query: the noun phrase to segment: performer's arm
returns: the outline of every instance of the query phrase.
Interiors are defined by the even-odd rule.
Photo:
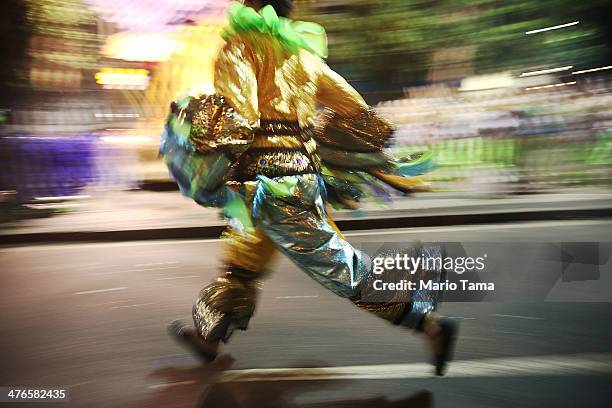
[[[353,116],[369,107],[359,93],[340,75],[327,66],[325,63],[321,62],[321,69],[318,80],[318,86],[317,97],[318,101],[325,105],[337,113],[344,116]]]
[[[371,152],[380,151],[388,141],[394,130],[392,125],[377,114],[374,110],[370,108],[361,96],[347,81],[321,61],[317,85],[317,100],[327,106],[320,116],[315,131],[315,138],[319,144],[325,144],[327,148],[334,147],[341,150],[348,151]],[[319,149],[319,154],[325,162],[326,159],[324,150]],[[329,159],[340,156],[336,153],[330,153]],[[374,167],[373,163],[369,163],[369,167]]]

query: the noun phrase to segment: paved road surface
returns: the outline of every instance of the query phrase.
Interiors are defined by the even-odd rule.
[[[432,378],[422,340],[409,332],[392,327],[326,292],[280,257],[262,295],[259,309],[248,333],[238,333],[225,349],[226,354],[211,366],[203,368],[165,335],[165,324],[176,317],[189,318],[191,302],[198,291],[216,272],[220,241],[165,241],[0,248],[1,279],[0,305],[2,312],[0,386],[69,386],[72,402],[53,406],[98,407],[395,407],[607,407],[612,396],[612,308],[610,287],[611,261],[601,267],[600,291],[582,288],[581,302],[523,302],[445,303],[440,311],[461,321],[461,336],[453,365],[447,378]],[[590,220],[382,231],[352,232],[347,237],[354,243],[422,240],[500,242],[609,241],[610,221]],[[508,259],[518,254],[505,254],[501,251],[488,256]],[[517,263],[516,272],[525,267]]]

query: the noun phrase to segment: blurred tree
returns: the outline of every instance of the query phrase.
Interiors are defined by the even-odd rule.
[[[563,65],[588,66],[602,62],[610,54],[609,28],[606,22],[596,10],[609,8],[608,0],[594,0],[587,2],[564,0],[545,2],[534,0],[501,1],[497,0],[324,0],[303,2],[302,17],[318,21],[326,27],[330,40],[330,64],[353,80],[375,80],[378,88],[403,84],[417,84],[432,80],[446,80],[459,79],[471,73],[485,73],[503,70],[519,70],[542,66],[547,67]],[[562,29],[527,35],[527,31],[566,23],[580,20],[580,24]],[[431,75],[434,70],[445,71],[443,75]]]
[[[9,103],[14,101],[16,96],[20,93],[15,90],[21,85],[24,86],[27,84],[27,76],[25,72],[27,64],[26,57],[26,47],[30,33],[30,28],[26,20],[26,6],[22,0],[6,0],[3,4],[3,10],[0,14],[0,54],[3,58],[3,62],[0,67],[0,86],[2,89],[0,103],[3,107],[7,107]]]
[[[98,89],[93,80],[93,73],[99,68],[100,48],[103,38],[97,32],[97,25],[98,21],[95,15],[82,0],[25,0],[28,7],[26,16],[29,23],[32,27],[32,34],[28,49],[31,62],[29,75],[31,84],[38,89],[55,90],[59,88],[64,89],[79,89],[87,86]]]

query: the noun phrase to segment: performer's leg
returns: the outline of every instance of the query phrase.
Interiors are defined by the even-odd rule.
[[[430,308],[414,307],[407,296],[402,299],[396,299],[392,302],[368,302],[361,294],[371,278],[369,257],[348,243],[331,218],[326,209],[319,178],[313,174],[299,177],[299,181],[294,187],[292,196],[276,197],[272,192],[272,188],[262,188],[258,212],[258,224],[271,240],[278,245],[279,249],[311,277],[338,295],[350,299],[356,305],[377,315],[395,324],[402,324],[418,330],[425,315],[433,310],[433,304]]]
[[[260,226],[272,241],[277,244],[282,252],[314,279],[338,295],[349,299],[358,307],[373,313],[394,324],[404,326],[423,333],[427,336],[435,355],[436,372],[441,375],[455,336],[456,329],[449,321],[440,319],[434,312],[435,302],[424,299],[413,301],[407,292],[400,293],[391,301],[379,302],[371,301],[367,295],[370,281],[373,277],[370,271],[370,261],[367,255],[355,249],[345,239],[327,212],[321,193],[322,189],[316,177],[303,176],[295,186],[291,196],[275,197],[270,188],[262,192],[263,198],[259,204],[258,217]]]
[[[205,362],[213,360],[216,356],[219,343],[227,341],[235,328],[245,330],[254,311],[257,294],[261,279],[265,273],[266,266],[273,256],[275,251],[275,246],[260,229],[256,229],[249,234],[243,235],[229,227],[224,233],[225,247],[223,258],[223,266],[220,274],[217,279],[202,289],[193,306],[193,319],[195,327],[180,321],[173,322],[169,327],[170,334],[186,345]]]
[[[394,324],[409,328],[424,334],[428,344],[433,354],[436,375],[444,375],[447,363],[451,360],[457,333],[457,325],[435,312],[435,308],[437,300],[431,293],[420,292],[416,299],[408,299],[405,293],[400,292],[392,299],[385,301],[368,301],[368,291],[373,287],[369,282],[374,275],[370,274],[358,293],[350,299],[358,307],[368,311]],[[328,222],[336,232],[344,239],[343,235],[336,225],[328,211]],[[419,251],[436,251],[436,248],[413,248]],[[442,254],[431,253],[427,255],[434,257],[439,256],[443,257]]]
[[[227,341],[234,329],[246,329],[249,321],[254,312],[257,293],[267,266],[274,253],[276,247],[260,229],[255,229],[251,234],[243,235],[230,228],[222,236],[226,242],[223,258],[223,266],[220,274],[216,280],[202,289],[193,307],[193,317],[195,325],[200,335],[207,341]]]
[[[428,312],[428,310],[419,311],[419,313],[408,314],[412,307],[408,299],[400,300],[393,302],[369,302],[362,300],[362,293],[358,292],[349,298],[357,307],[372,313],[383,319],[395,324],[400,324],[403,319],[408,315],[417,321],[405,326],[415,326],[411,328],[418,329],[419,323]],[[345,237],[336,224],[331,215],[331,207],[326,205],[327,221],[336,234],[350,246]],[[361,258],[365,256],[363,253],[360,253]],[[366,284],[360,286],[363,287],[368,285]]]
[[[363,300],[366,289],[351,299],[356,306],[362,309],[367,310],[392,323],[413,329],[424,334],[427,338],[427,342],[434,356],[434,363],[437,375],[443,375],[445,371],[447,362],[452,358],[451,354],[457,334],[457,326],[434,311],[436,304],[430,299],[421,298],[417,301],[405,299],[397,299],[393,302],[368,302]],[[329,205],[327,206],[328,216],[328,221],[334,230],[344,239],[343,235],[336,225],[330,213]]]

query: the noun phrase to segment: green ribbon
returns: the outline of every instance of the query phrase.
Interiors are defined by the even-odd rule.
[[[254,227],[249,211],[244,201],[240,196],[237,195],[232,198],[224,205],[223,209],[225,216],[234,220],[240,223],[245,232],[251,231]]]
[[[283,17],[279,17],[272,6],[268,5],[261,9],[259,13],[252,8],[239,3],[233,2],[229,8],[229,27],[225,28],[222,35],[225,40],[239,32],[254,31],[270,35],[278,39],[284,47],[292,53],[296,53],[301,48],[309,51],[322,58],[326,58],[328,55],[326,34],[324,28],[320,25],[312,22],[296,21]]]
[[[295,195],[295,190],[299,179],[295,176],[289,176],[283,177],[280,181],[276,181],[265,176],[259,174],[258,179],[271,194],[276,197],[281,198]]]

